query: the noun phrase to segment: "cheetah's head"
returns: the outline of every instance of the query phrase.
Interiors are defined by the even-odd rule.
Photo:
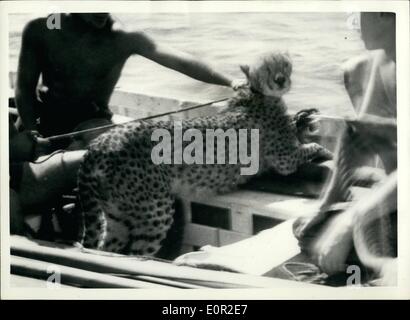
[[[292,64],[289,54],[285,53],[276,52],[263,55],[252,65],[241,65],[240,68],[247,78],[251,89],[264,95],[280,98],[284,94],[290,90],[291,82]]]

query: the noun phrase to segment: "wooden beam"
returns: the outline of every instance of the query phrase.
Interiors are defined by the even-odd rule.
[[[106,274],[94,272],[66,266],[27,258],[16,256],[11,256],[11,273],[14,274],[44,280],[50,279],[53,274],[55,275],[54,280],[58,277],[61,281],[61,284],[71,285],[80,287],[93,288],[136,288],[165,289],[171,287],[149,282],[123,278]]]
[[[53,243],[42,242],[42,245],[23,237],[11,236],[11,253],[15,255],[62,265],[70,266],[76,268],[96,272],[145,276],[149,276],[202,285],[212,288],[262,288],[285,287],[301,287],[306,285],[298,282],[233,273],[199,269],[187,267],[177,266],[171,263],[146,259],[142,257],[130,257],[91,250],[82,250],[73,247],[59,248],[53,247]]]

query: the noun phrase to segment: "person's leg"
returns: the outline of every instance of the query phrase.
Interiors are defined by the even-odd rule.
[[[79,150],[60,153],[56,154],[42,163],[25,163],[24,165],[19,194],[21,206],[23,209],[35,206],[39,206],[48,201],[52,201],[65,192],[75,188],[77,179],[77,172],[86,150]],[[42,157],[37,160],[41,161]]]
[[[21,206],[20,199],[18,193],[14,190],[10,188],[9,190],[10,192],[10,233],[13,234],[24,234],[24,220]]]

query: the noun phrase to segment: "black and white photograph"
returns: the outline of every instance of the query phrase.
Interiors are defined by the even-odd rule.
[[[7,2],[0,7],[1,23],[1,102],[9,107],[1,109],[1,213],[2,297],[13,299],[32,295],[54,298],[72,294],[79,298],[104,294],[104,289],[143,289],[129,291],[137,297],[158,289],[164,297],[173,295],[173,289],[200,289],[179,291],[176,297],[195,298],[204,289],[215,289],[215,297],[226,289],[237,289],[250,299],[250,293],[261,289],[263,298],[307,297],[327,298],[344,294],[352,298],[409,298],[409,256],[408,166],[409,112],[409,3],[404,1],[316,1],[309,6],[309,1],[77,1]],[[121,290],[108,292],[107,296],[121,297]]]

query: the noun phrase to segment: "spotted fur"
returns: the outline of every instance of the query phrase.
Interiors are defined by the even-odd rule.
[[[79,171],[78,180],[79,193],[84,213],[84,222],[85,228],[83,246],[127,254],[150,255],[157,253],[173,221],[174,207],[174,197],[186,193],[198,192],[211,194],[228,192],[248,180],[250,176],[240,175],[241,164],[186,164],[154,165],[151,159],[151,150],[157,142],[150,141],[153,129],[162,128],[173,130],[173,123],[169,121],[141,121],[118,126],[100,136],[92,142]],[[182,125],[183,132],[191,128],[199,129],[205,136],[205,129],[259,129],[259,174],[273,168],[279,173],[285,175],[293,173],[300,165],[318,157],[331,158],[331,153],[316,143],[302,144],[297,138],[297,129],[294,119],[288,115],[286,106],[281,96],[289,90],[292,66],[288,56],[278,53],[268,55],[251,67],[241,66],[249,81],[251,89],[240,90],[228,103],[228,108],[219,114],[207,117],[183,120]],[[184,146],[190,142],[184,142]]]

